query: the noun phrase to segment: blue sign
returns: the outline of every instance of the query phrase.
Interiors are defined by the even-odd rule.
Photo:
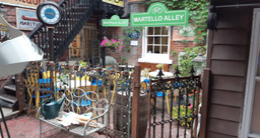
[[[136,31],[132,33],[129,33],[128,36],[132,39],[139,39],[140,37],[139,33],[140,32]]]

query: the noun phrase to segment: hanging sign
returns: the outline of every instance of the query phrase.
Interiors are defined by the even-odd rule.
[[[124,27],[129,25],[129,19],[119,19],[121,18],[117,15],[114,15],[110,18],[112,19],[103,19],[102,22],[102,26],[107,27]]]
[[[118,6],[123,7],[124,7],[124,3],[123,0],[103,0],[103,2],[104,2]]]
[[[152,4],[151,4],[146,13],[131,13],[131,25],[132,27],[149,26],[166,26],[183,25],[187,25],[188,23],[189,18],[188,15],[188,10],[178,10],[168,11],[167,7],[164,4],[160,3],[154,3]]]

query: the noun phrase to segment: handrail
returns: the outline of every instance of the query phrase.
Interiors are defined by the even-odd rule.
[[[55,25],[54,34],[54,55],[55,59],[59,59],[64,53],[67,48],[74,38],[85,24],[94,12],[96,7],[98,7],[98,3],[102,0],[62,0],[57,4],[62,8],[63,14],[61,20],[58,24]],[[43,50],[45,54],[45,58],[49,59],[50,55],[50,49],[49,44],[48,31],[47,26],[41,23],[40,22],[37,26],[28,36],[30,38]]]

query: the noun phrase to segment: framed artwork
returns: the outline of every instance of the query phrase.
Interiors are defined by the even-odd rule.
[[[40,23],[36,15],[36,10],[32,10],[20,8],[16,8],[16,18],[17,28],[23,30],[32,30]]]
[[[189,25],[183,26],[174,26],[173,29],[173,41],[181,41],[185,40],[188,41],[192,41],[196,38],[195,34],[196,35],[195,31],[194,33],[195,27],[190,24]]]

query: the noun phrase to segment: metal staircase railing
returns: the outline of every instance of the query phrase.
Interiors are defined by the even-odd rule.
[[[54,35],[54,59],[59,59],[69,47],[70,44],[94,12],[97,7],[99,6],[102,1],[103,0],[62,0],[57,4],[59,4],[63,11],[63,15],[61,20],[55,27],[53,37]],[[50,58],[50,50],[48,36],[48,31],[47,26],[43,25],[45,24],[40,23],[29,35],[29,38],[31,38],[33,42],[37,44],[44,52],[45,53],[44,57],[49,60]]]

